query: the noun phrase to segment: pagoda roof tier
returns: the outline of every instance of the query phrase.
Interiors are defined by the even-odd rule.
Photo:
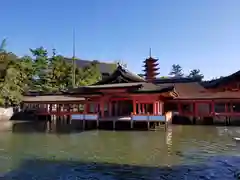
[[[146,67],[144,68],[151,67],[155,67],[159,65],[158,63],[153,63],[155,64],[145,64],[141,67]]]
[[[146,68],[146,69],[144,69],[143,71],[148,72],[150,73],[151,71],[158,71],[160,68],[152,68],[150,69],[150,68]],[[150,72],[149,71],[150,71]]]
[[[148,58],[143,61],[144,63],[149,62],[155,62],[159,60],[157,59],[155,59],[151,57],[149,58]]]
[[[145,73],[146,77],[148,75],[157,75],[161,73],[156,72],[150,72],[148,73],[149,72]]]

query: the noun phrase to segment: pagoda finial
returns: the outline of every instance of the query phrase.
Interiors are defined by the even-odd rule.
[[[151,57],[151,47],[149,50],[149,57]]]

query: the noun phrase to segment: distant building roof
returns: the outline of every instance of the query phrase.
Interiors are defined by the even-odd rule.
[[[240,79],[240,71],[238,71],[228,76],[220,77],[220,78],[209,81],[207,81],[203,82],[204,87],[207,88],[218,88],[219,86],[228,84],[228,83],[233,81],[235,79]]]
[[[158,84],[173,83],[185,83],[196,82],[200,82],[201,80],[200,78],[196,78],[180,77],[167,77],[165,78],[158,78],[153,81],[153,83]]]

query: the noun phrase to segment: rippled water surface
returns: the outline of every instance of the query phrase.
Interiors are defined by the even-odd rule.
[[[18,132],[0,132],[0,170],[1,174],[0,179],[8,180],[11,179],[20,179],[25,180],[36,179],[47,180],[62,179],[113,180],[121,180],[125,179],[134,180],[157,180],[161,179],[166,180],[191,179],[207,179],[230,180],[240,178],[240,142],[236,142],[232,137],[240,137],[240,128],[236,127],[188,126],[170,126],[166,133],[164,130],[152,131],[95,131],[60,133],[52,133],[36,132],[28,126],[28,130]]]

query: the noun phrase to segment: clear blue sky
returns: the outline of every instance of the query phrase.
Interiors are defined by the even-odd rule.
[[[76,30],[76,55],[80,58],[89,60],[96,59],[102,61],[108,61],[121,60],[128,64],[128,69],[136,73],[140,73],[142,69],[142,61],[148,56],[150,46],[152,49],[152,55],[159,58],[161,75],[167,75],[173,63],[179,63],[183,68],[185,73],[188,73],[190,69],[199,68],[207,79],[213,77],[229,74],[240,69],[240,0],[43,0],[39,1],[33,0],[1,0],[1,16],[0,39],[8,38],[8,50],[12,51],[19,55],[29,54],[29,48],[43,46],[49,50],[56,48],[58,53],[71,57],[72,53],[72,36],[73,26]]]

